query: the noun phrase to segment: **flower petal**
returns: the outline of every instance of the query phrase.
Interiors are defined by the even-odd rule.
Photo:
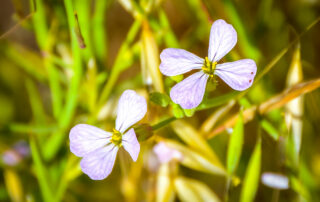
[[[280,190],[284,189],[288,189],[289,187],[289,179],[285,176],[281,174],[274,173],[268,172],[264,172],[261,178],[263,184],[272,188],[278,189]]]
[[[201,102],[203,98],[206,87],[207,80],[209,76],[201,71],[191,75],[173,87],[170,92],[170,96],[173,102],[180,104],[181,107],[185,109],[191,109],[197,107]]]
[[[130,155],[134,162],[135,161],[136,161],[138,157],[140,150],[140,145],[136,137],[135,131],[132,127],[129,131],[122,136],[122,144],[124,148]]]
[[[116,129],[122,133],[124,132],[131,126],[140,120],[144,117],[147,111],[147,104],[145,98],[137,94],[135,91],[131,90],[127,90],[125,91],[124,91],[119,100],[117,111],[116,128]]]
[[[213,23],[211,28],[209,44],[208,57],[210,61],[218,61],[228,53],[235,45],[237,41],[237,33],[233,27],[233,26],[227,23],[224,20],[221,19],[217,20]]]
[[[245,59],[241,60],[238,60],[238,61],[219,64],[216,67],[215,74],[217,75],[223,80],[232,88],[236,90],[240,91],[244,90],[248,88],[252,85],[257,69],[256,64],[253,60],[249,59]]]
[[[204,63],[203,59],[189,52],[182,49],[171,48],[167,48],[162,51],[160,55],[161,63],[159,68],[160,68],[161,73],[167,76],[174,76],[186,73],[194,69],[201,69]]]
[[[98,149],[88,154],[81,160],[80,165],[83,172],[88,175],[91,179],[96,180],[101,180],[106,178],[111,172],[113,168],[118,150],[119,148],[113,144],[109,144],[108,146]]]
[[[177,150],[173,149],[169,147],[163,142],[159,142],[158,144],[154,146],[153,151],[154,151],[158,158],[161,163],[167,163],[173,159],[180,161],[183,159],[183,155]]]
[[[70,144],[70,149],[72,153],[73,153],[77,156],[82,157],[91,152],[95,150],[104,146],[110,142],[111,133],[90,125],[84,124],[78,124],[72,128],[69,134]]]

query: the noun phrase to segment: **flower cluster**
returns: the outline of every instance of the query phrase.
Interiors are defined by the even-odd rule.
[[[244,90],[248,88],[252,85],[256,72],[257,67],[254,61],[250,59],[245,59],[233,62],[218,64],[221,58],[227,54],[235,45],[237,41],[237,34],[234,28],[223,20],[218,20],[213,23],[211,30],[209,45],[208,56],[204,59],[184,50],[171,48],[163,50],[160,56],[161,61],[160,70],[164,75],[173,76],[186,73],[192,70],[199,70],[176,85],[171,89],[170,96],[172,100],[183,108],[188,109],[197,107],[202,101],[205,91],[208,79],[215,80],[216,74],[231,87],[236,90]],[[69,135],[70,141],[70,149],[76,156],[83,157],[80,163],[83,172],[89,176],[92,180],[101,180],[107,177],[111,172],[113,168],[119,148],[123,147],[131,156],[134,161],[137,160],[140,150],[140,145],[137,139],[134,129],[130,127],[142,119],[145,115],[147,111],[147,105],[145,99],[132,90],[126,90],[120,98],[117,110],[117,114],[116,125],[112,132],[108,132],[93,126],[85,124],[79,124],[72,128]],[[164,143],[160,143],[153,148],[161,163],[166,163],[174,159],[180,161],[183,157],[181,153],[168,147]]]

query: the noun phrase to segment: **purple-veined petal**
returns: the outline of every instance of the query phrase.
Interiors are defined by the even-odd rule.
[[[250,87],[252,85],[257,69],[256,64],[253,60],[249,59],[244,59],[233,62],[230,62],[216,65],[215,74],[217,75],[232,88],[235,90],[241,91],[246,89]]]
[[[90,125],[84,124],[78,124],[72,128],[69,134],[70,144],[70,149],[72,153],[73,153],[77,156],[82,157],[91,152],[95,150],[104,146],[110,142],[111,133]]]
[[[177,103],[175,104],[180,104],[181,107],[185,109],[191,109],[197,107],[201,102],[203,98],[205,92],[207,80],[208,80],[209,76],[201,71],[198,72],[193,74],[188,77],[174,86],[171,90],[170,92],[170,96],[173,102]]]
[[[157,156],[160,162],[162,163],[166,163],[172,160],[173,159],[175,159],[179,161],[182,160],[183,156],[178,150],[173,149],[169,147],[163,142],[159,142],[158,144],[154,146],[153,150]]]
[[[234,47],[237,42],[237,33],[233,27],[233,26],[227,23],[224,20],[220,19],[215,21],[212,25],[210,33],[208,56],[209,60],[213,62],[218,61],[228,53]]]
[[[137,94],[135,91],[131,90],[128,90],[124,91],[120,98],[118,103],[117,114],[116,125],[116,129],[122,133],[124,132],[131,126],[142,119],[145,115],[147,111],[147,104],[145,98]]]
[[[101,180],[106,178],[111,172],[113,168],[118,150],[119,148],[113,144],[111,142],[110,144],[102,148],[100,148],[84,156],[80,163],[81,168],[84,173],[88,175],[91,179],[96,180]]]
[[[173,76],[180,75],[195,69],[201,69],[204,63],[204,59],[201,58],[189,52],[182,49],[170,48],[166,48],[168,49],[165,49],[161,52],[160,57],[161,61],[160,68],[161,73],[167,76]]]
[[[122,136],[122,144],[124,148],[130,155],[134,162],[135,161],[136,161],[138,157],[140,150],[140,145],[136,137],[136,136],[135,132],[133,128],[132,128]]]

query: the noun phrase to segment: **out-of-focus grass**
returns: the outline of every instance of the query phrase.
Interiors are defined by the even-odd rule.
[[[320,201],[320,172],[319,133],[320,103],[319,81],[320,75],[318,54],[320,46],[319,3],[315,1],[280,1],[264,0],[260,1],[158,0],[95,0],[62,1],[26,0],[3,0],[0,10],[0,150],[2,158],[0,165],[0,201],[135,201],[139,200],[156,201],[171,201],[177,198],[183,201],[295,201]],[[244,58],[254,59],[258,67],[258,72],[253,86],[244,92],[233,91],[220,80],[216,89],[209,83],[202,105],[192,110],[183,110],[169,99],[170,88],[184,76],[163,77],[158,70],[160,50],[168,47],[183,48],[202,57],[207,55],[208,41],[211,23],[221,17],[234,26],[238,34],[238,44],[224,60],[229,61]],[[148,113],[142,124],[138,124],[135,129],[141,144],[141,152],[136,163],[129,162],[125,152],[121,151],[112,174],[102,182],[93,181],[81,172],[79,165],[80,159],[71,154],[69,149],[68,134],[71,127],[78,123],[89,123],[109,131],[113,128],[115,103],[122,91],[129,88],[137,90],[148,99]],[[159,165],[152,151],[153,144],[163,141],[183,154],[183,160]],[[265,186],[259,177],[266,171],[281,173],[290,179],[289,189],[281,191]],[[22,140],[28,142],[30,153],[21,153],[16,143]]]

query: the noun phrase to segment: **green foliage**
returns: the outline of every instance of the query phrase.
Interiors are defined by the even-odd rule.
[[[163,94],[158,92],[154,92],[149,95],[150,97],[150,101],[156,104],[161,106],[162,107],[167,107],[169,105],[170,101],[170,97],[165,94]]]
[[[278,132],[270,122],[265,119],[263,119],[260,123],[262,128],[269,134],[271,138],[273,138],[276,142],[279,138],[279,136]]]
[[[261,162],[261,142],[260,137],[250,158],[250,160],[246,172],[243,183],[241,192],[240,201],[243,202],[247,202],[254,201],[258,187],[260,178]]]
[[[244,136],[244,130],[242,114],[240,113],[239,117],[236,124],[230,137],[228,148],[227,157],[227,169],[228,173],[232,175],[235,171],[236,169],[241,156],[242,149]]]
[[[318,63],[319,44],[315,42],[320,33],[318,12],[312,1],[286,2],[269,0],[241,2],[229,0],[222,1],[194,0],[118,0],[73,0],[55,1],[33,0],[27,1],[5,0],[1,3],[0,34],[0,172],[3,177],[0,183],[0,201],[160,201],[223,201],[220,196],[229,201],[253,201],[264,197],[264,201],[319,200],[320,156],[318,150],[319,135],[320,99],[319,89],[320,85]],[[215,19],[224,19],[237,30],[238,44],[221,62],[230,62],[247,57],[256,61],[258,70],[252,87],[244,91],[235,91],[218,79],[217,83],[209,83],[202,103],[195,109],[183,109],[170,99],[170,89],[177,83],[188,77],[189,73],[170,77],[164,76],[159,71],[160,60],[159,55],[164,48],[182,48],[202,57],[206,56],[211,24]],[[142,121],[134,126],[141,148],[137,162],[132,162],[125,152],[120,155],[110,176],[102,182],[91,181],[81,171],[79,158],[70,152],[68,135],[72,127],[79,123],[91,124],[111,132],[113,127],[117,101],[122,92],[129,88],[135,90],[148,100],[148,113]],[[273,196],[269,196],[270,188],[259,184],[261,171],[282,172],[290,181],[289,192],[275,190]],[[165,142],[170,148],[180,152],[181,157],[160,165],[153,151],[153,146],[159,142]],[[15,144],[22,140],[26,141],[31,153],[24,156],[18,153]],[[259,135],[262,129],[273,139]],[[229,137],[225,131],[232,128],[232,133]],[[11,164],[6,161],[9,153],[9,160],[18,162]],[[255,144],[256,130],[259,134]]]

